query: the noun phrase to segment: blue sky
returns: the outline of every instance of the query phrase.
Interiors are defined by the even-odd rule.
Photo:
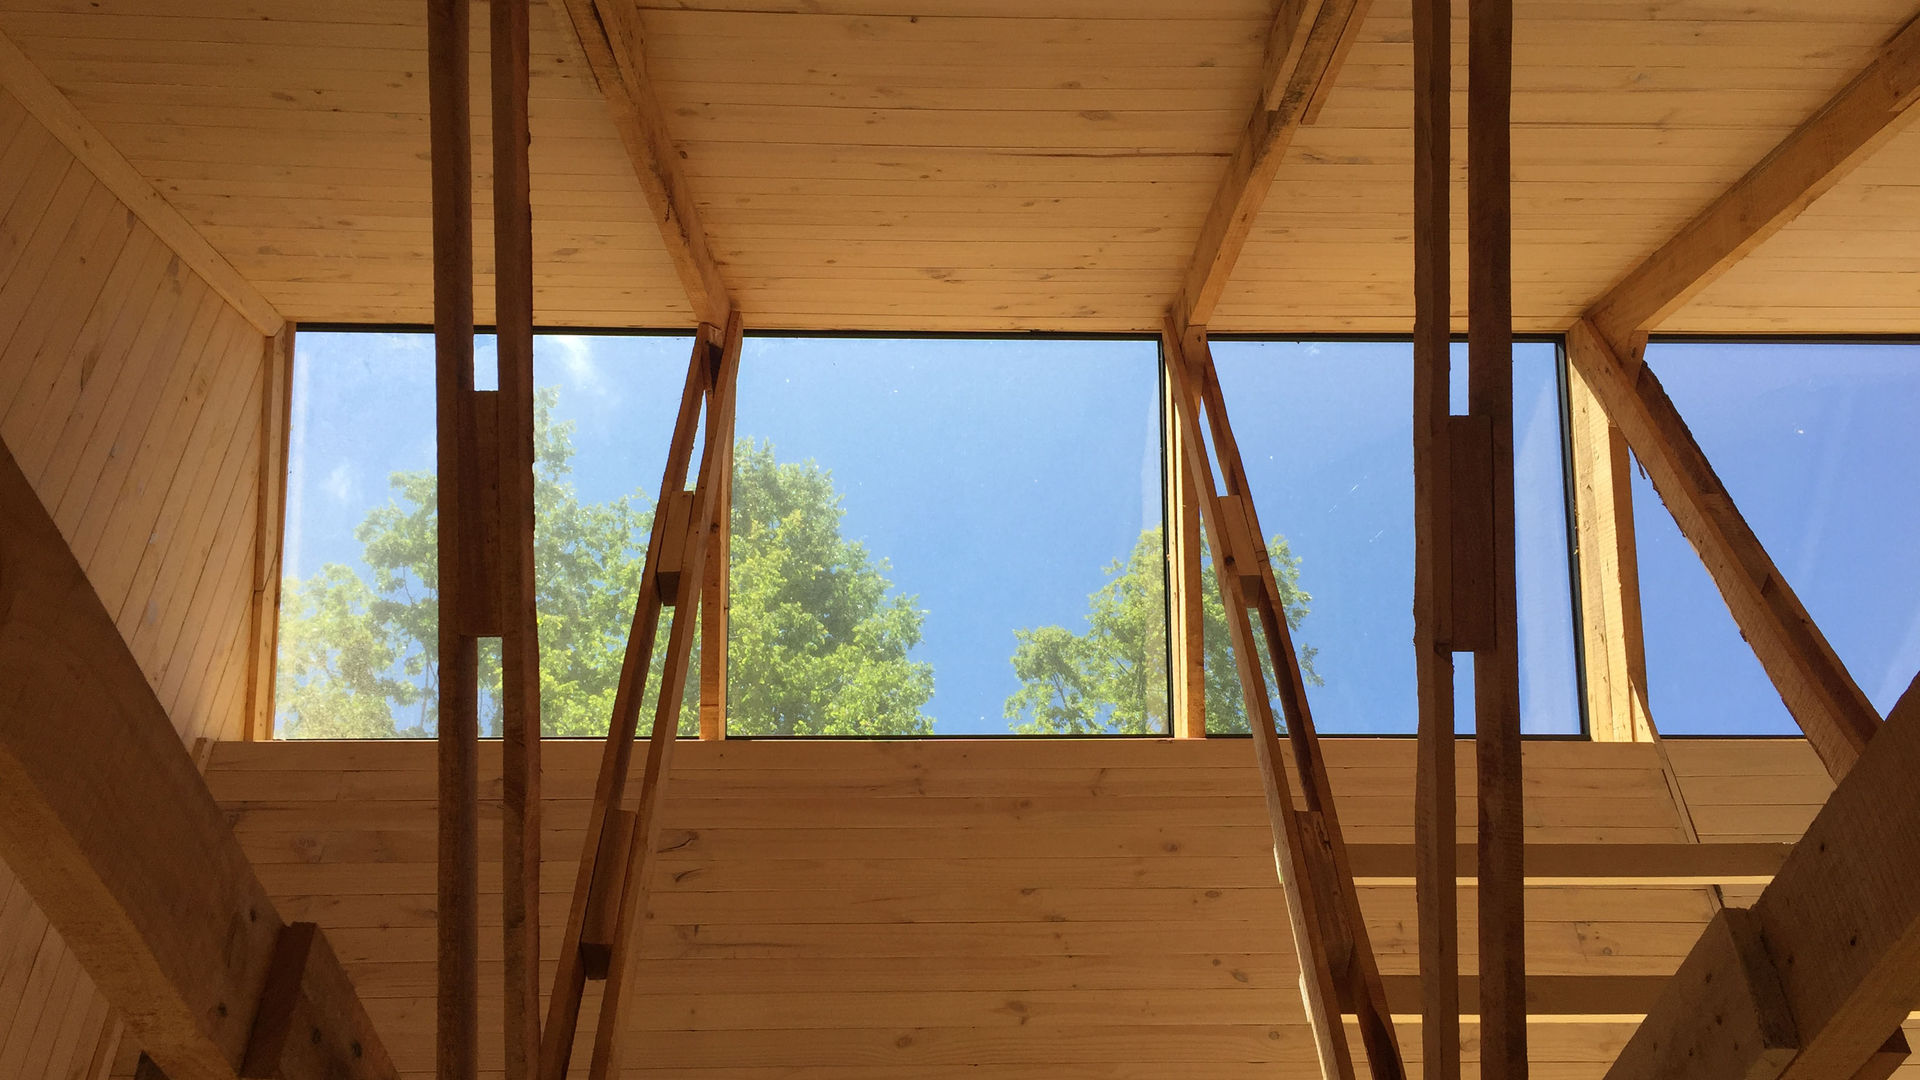
[[[891,564],[891,580],[927,614],[918,658],[934,663],[936,729],[944,734],[1005,732],[1014,629],[1057,623],[1078,631],[1103,568],[1161,519],[1156,347],[1153,341],[749,338],[741,362],[737,433],[771,441],[782,460],[811,459],[832,472],[845,504],[844,531]],[[1920,515],[1920,377],[1910,373],[1914,349],[1656,345],[1652,361],[1751,522],[1874,701],[1884,709],[1920,665],[1920,549],[1907,542]],[[1413,727],[1410,347],[1406,343],[1221,341],[1215,356],[1264,527],[1289,537],[1314,604],[1297,640],[1320,650],[1311,702],[1323,732],[1409,732]],[[298,340],[286,572],[307,577],[325,561],[358,562],[353,526],[388,495],[388,473],[433,466],[432,352],[427,334],[302,334]],[[1635,481],[1654,719],[1671,733],[1789,731],[1792,727],[1695,558],[1643,480]],[[1516,347],[1516,474],[1525,729],[1541,734],[1578,731],[1556,366],[1551,344]],[[559,416],[577,423],[574,481],[588,502],[657,485],[689,345],[686,337],[542,336],[536,346],[536,382],[559,388]],[[1470,728],[1470,657],[1461,657],[1461,713]]]
[[[1920,668],[1920,464],[1920,346],[1654,343],[1647,358],[1745,518],[1864,692],[1884,715]],[[1648,670],[1649,706],[1656,726],[1670,734],[1745,732],[1795,734],[1797,727],[1737,629],[1700,561],[1683,538],[1648,481],[1635,470],[1634,495]]]

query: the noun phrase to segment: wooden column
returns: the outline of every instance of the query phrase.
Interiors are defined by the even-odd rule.
[[[533,273],[528,122],[529,0],[490,0],[489,6],[494,177],[494,229],[498,389],[495,399],[495,460],[498,527],[491,533],[502,655],[502,879],[504,1080],[529,1080],[537,1071],[540,1043],[540,948],[541,754],[540,665],[536,600],[534,495]]]
[[[436,1076],[441,1080],[473,1080],[477,1074],[478,841],[477,774],[477,639],[485,592],[478,555],[483,531],[479,524],[480,453],[474,397],[473,354],[471,140],[469,105],[469,4],[464,0],[428,0],[428,50],[433,226],[436,369],[439,642],[438,647],[438,808]]]
[[[1186,460],[1183,432],[1177,415],[1170,374],[1163,389],[1163,410],[1166,540],[1169,629],[1170,732],[1177,738],[1204,738],[1206,734],[1205,636],[1202,557],[1203,551],[1198,494]],[[1163,364],[1172,362],[1163,352]]]
[[[725,400],[726,416],[709,416],[714,438],[721,440],[720,455],[715,462],[717,472],[712,481],[717,484],[700,605],[700,739],[709,740],[724,739],[727,733],[727,651],[729,630],[731,527],[734,421],[731,394]]]
[[[1589,724],[1595,741],[1650,741],[1655,737],[1647,702],[1630,465],[1627,443],[1585,381],[1578,365],[1568,364],[1574,484],[1575,538],[1580,573],[1582,634]]]
[[[264,338],[260,434],[252,593],[250,616],[245,737],[248,741],[273,737],[275,670],[287,480],[287,463],[295,326],[288,322],[278,334]]]
[[[1416,549],[1414,614],[1418,708],[1415,807],[1415,883],[1420,957],[1423,1069],[1425,1080],[1457,1080],[1460,1073],[1460,984],[1459,980],[1454,672],[1450,640],[1452,517],[1448,447],[1450,375],[1451,6],[1449,0],[1414,0],[1414,419]]]
[[[1517,652],[1518,643],[1513,472],[1511,239],[1511,102],[1513,23],[1512,0],[1469,0],[1469,259],[1469,414],[1484,424],[1490,493],[1491,571],[1490,640],[1476,651],[1474,669],[1479,818],[1479,939],[1481,1076],[1489,1080],[1519,1080],[1527,1075],[1522,759]]]

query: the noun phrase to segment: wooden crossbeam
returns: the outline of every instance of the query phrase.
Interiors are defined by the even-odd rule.
[[[504,1080],[529,1080],[537,1074],[540,1046],[541,709],[534,539],[535,394],[533,364],[533,264],[528,91],[530,70],[529,0],[493,0],[489,3],[497,365],[494,456],[490,462],[496,501],[493,562],[502,663],[502,887]]]
[[[737,311],[725,329],[702,325],[695,340],[667,458],[588,824],[543,1033],[539,1075],[544,1080],[563,1080],[571,1063],[586,982],[604,966],[605,980],[589,1075],[599,1079],[618,1075],[619,1038],[634,997],[621,993],[637,956],[638,929],[660,827],[659,813],[677,732],[679,710],[696,635],[708,547],[715,530],[721,471],[730,460],[731,415],[743,329]],[[656,711],[641,774],[636,808],[626,811],[626,790],[661,617],[668,606],[674,612],[655,696]],[[693,491],[686,493],[694,443],[704,424],[706,437]],[[607,832],[620,826],[622,813],[633,815],[626,846],[607,842]],[[674,502],[684,502],[685,513],[669,513]]]
[[[1365,17],[1369,0],[1281,0],[1269,33],[1263,68],[1262,90],[1213,199],[1173,309],[1181,326],[1205,324],[1216,306],[1263,204],[1295,131],[1310,121],[1332,87],[1339,65]]]
[[[1459,1080],[1461,1067],[1457,873],[1462,860],[1456,845],[1456,755],[1452,645],[1452,534],[1451,465],[1448,450],[1451,333],[1450,206],[1452,16],[1450,0],[1414,0],[1414,326],[1415,642],[1418,709],[1413,862],[1420,957],[1423,1076],[1430,1080]]]
[[[0,683],[0,857],[35,899],[101,992],[127,1022],[132,1037],[174,1080],[230,1080],[244,1073],[294,1080],[383,1080],[397,1075],[324,935],[313,935],[299,967],[274,973],[284,925],[139,664],[11,452],[0,445]],[[253,1048],[256,1020],[275,1018],[301,1037]],[[243,1068],[251,1052],[257,1069]]]
[[[663,111],[648,76],[638,8],[621,0],[561,0],[561,26],[577,43],[605,99],[671,259],[698,321],[716,326],[727,326],[732,300],[711,250]]]
[[[1163,354],[1172,385],[1186,460],[1199,497],[1230,632],[1253,742],[1265,789],[1279,872],[1285,889],[1293,940],[1300,963],[1302,993],[1325,1078],[1352,1078],[1354,1067],[1341,1016],[1344,1001],[1357,1016],[1371,1074],[1378,1080],[1405,1077],[1405,1069],[1358,898],[1283,605],[1203,330],[1181,331],[1170,321],[1163,335]],[[1295,811],[1267,679],[1249,612],[1257,621],[1275,674],[1287,738],[1302,785],[1306,810]],[[1201,426],[1203,416],[1221,469],[1217,485]]]
[[[1635,352],[1648,332],[1817,199],[1900,130],[1920,98],[1920,21],[1917,17],[1895,34],[1869,65],[1715,201],[1589,307],[1585,318],[1623,357]]]
[[[1624,887],[1653,886],[1766,885],[1785,861],[1792,845],[1784,843],[1675,842],[1671,843],[1538,843],[1526,845],[1524,884],[1529,887],[1584,886]],[[1347,850],[1351,870],[1358,886],[1415,886],[1423,847],[1417,844],[1349,844]],[[1455,881],[1472,882],[1478,877],[1477,845],[1460,843],[1454,848]]]
[[[1568,359],[1627,440],[1677,523],[1705,564],[1741,630],[1789,709],[1834,778],[1843,777],[1880,726],[1880,719],[1737,508],[1649,366],[1621,357],[1592,324],[1582,319],[1567,333]]]
[[[1838,786],[1750,911],[1724,910],[1695,947],[1607,1074],[1610,1080],[1684,1076],[1696,1080],[1886,1076],[1886,1058],[1898,1054],[1904,1043],[1888,1041],[1920,1000],[1920,784],[1920,678],[1916,678],[1874,739]]]

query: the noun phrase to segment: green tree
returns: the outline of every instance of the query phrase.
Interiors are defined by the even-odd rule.
[[[1090,596],[1085,630],[1079,634],[1057,625],[1015,631],[1016,648],[1011,661],[1022,686],[1005,701],[1004,714],[1021,732],[1032,734],[1165,734],[1169,729],[1169,701],[1165,550],[1160,528],[1143,531],[1129,555],[1106,566],[1107,582]],[[1209,731],[1242,732],[1249,730],[1226,617],[1211,560],[1202,565],[1202,588],[1206,712]],[[1274,535],[1268,547],[1289,630],[1296,630],[1310,611],[1311,596],[1299,584],[1299,561],[1282,535]],[[1315,649],[1298,647],[1304,678],[1312,686],[1321,683],[1313,667]],[[1262,662],[1272,686],[1272,665],[1262,646]]]
[[[728,727],[739,734],[925,734],[933,725],[924,708],[934,692],[931,664],[908,659],[924,619],[911,596],[892,595],[888,564],[840,535],[842,505],[829,473],[813,463],[778,463],[770,445],[742,439],[735,452]],[[436,487],[432,472],[398,472],[389,479],[395,497],[369,513],[354,532],[364,549],[365,573],[337,563],[284,587],[277,681],[281,729],[291,737],[422,737],[434,733],[437,704]],[[552,736],[592,736],[606,733],[652,520],[653,500],[641,492],[600,503],[582,503],[571,480],[573,424],[552,419],[556,395],[547,389],[536,400],[536,592],[540,639],[543,731]],[[497,648],[481,654],[483,730],[499,715],[500,671]],[[697,653],[679,716],[683,732],[697,727]],[[664,617],[649,686],[655,686],[667,636]],[[641,707],[641,731],[651,730],[652,695]]]

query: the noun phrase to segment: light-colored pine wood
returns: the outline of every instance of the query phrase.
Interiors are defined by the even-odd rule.
[[[1199,495],[1188,464],[1171,378],[1163,375],[1162,401],[1163,469],[1165,480],[1168,628],[1170,734],[1180,738],[1204,738],[1208,734],[1205,669],[1206,647],[1203,587],[1204,538],[1201,531]],[[1163,347],[1162,364],[1168,363]]]
[[[8,453],[0,457],[0,500],[13,527],[0,554],[15,592],[0,628],[5,709],[0,711],[0,764],[8,773],[0,816],[0,846],[11,870],[57,921],[79,961],[138,1026],[142,1045],[181,1075],[217,1075],[234,1070],[244,1053],[267,959],[281,924],[140,667],[40,499]],[[379,1040],[336,967],[321,991],[309,984],[295,1014],[321,1037],[302,1041],[284,1076],[392,1076]],[[120,822],[113,830],[97,827],[107,817]]]
[[[1908,780],[1920,759],[1920,693],[1908,691],[1870,747],[1846,774],[1745,919],[1756,945],[1734,958],[1714,952],[1714,938],[1704,938],[1682,969],[1696,975],[1671,985],[1608,1074],[1613,1077],[1662,1075],[1658,1062],[1669,1047],[1690,1047],[1688,1073],[1705,1077],[1767,1075],[1800,1078],[1855,1075],[1874,1058],[1920,1000],[1915,951],[1920,948],[1920,906],[1901,874],[1916,861],[1904,854],[1920,834],[1920,802]],[[1755,1000],[1715,1008],[1706,995],[1715,991],[1717,987],[1750,987]],[[1742,1037],[1756,1027],[1786,1031],[1767,1040]]]
[[[607,105],[692,309],[699,321],[725,327],[733,303],[708,242],[696,202],[663,110],[652,85],[646,38],[637,10],[630,5],[599,0],[561,0],[559,22],[582,53]]]
[[[1655,376],[1646,364],[1621,357],[1591,324],[1583,320],[1568,333],[1568,357],[1621,432],[1716,583],[1735,620],[1791,712],[1836,778],[1843,776],[1880,725],[1880,719],[1739,512]]]
[[[1376,1080],[1406,1075],[1369,937],[1360,915],[1338,814],[1264,538],[1202,327],[1182,332],[1171,317],[1161,339],[1190,470],[1213,545],[1216,571],[1266,798],[1267,812],[1297,954],[1302,957],[1301,993],[1315,1037],[1323,1077],[1354,1076],[1353,1058],[1340,1017],[1344,1001],[1356,1012],[1367,1067]],[[1285,770],[1279,724],[1270,695],[1278,696],[1305,806],[1296,810]],[[1203,415],[1223,476],[1217,487],[1201,425]],[[1270,662],[1277,685],[1270,689],[1264,668]],[[1261,641],[1254,639],[1252,618],[1258,619]]]
[[[277,334],[283,321],[276,310],[126,158],[4,33],[0,33],[0,85],[66,146],[94,176],[176,252],[264,335]]]
[[[1897,133],[1920,96],[1920,18],[1909,21],[1853,80],[1770,152],[1743,177],[1590,307],[1585,317],[1616,351],[1635,352],[1639,338],[1796,216]]]

